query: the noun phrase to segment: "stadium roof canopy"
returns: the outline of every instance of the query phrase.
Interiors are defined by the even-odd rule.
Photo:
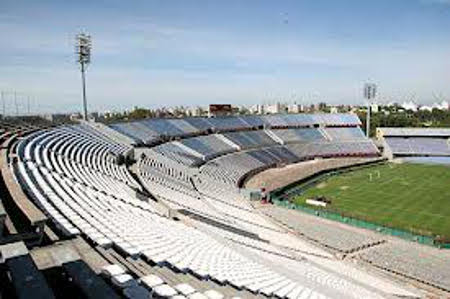
[[[382,137],[417,137],[421,136],[430,137],[450,137],[450,128],[399,128],[384,127],[380,128],[377,128],[377,136]]]

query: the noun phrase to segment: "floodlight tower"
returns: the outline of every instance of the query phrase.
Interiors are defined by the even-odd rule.
[[[366,83],[364,86],[364,97],[367,101],[367,108],[366,127],[366,135],[368,139],[370,136],[370,117],[372,100],[376,97],[377,87],[377,85],[372,83]]]
[[[86,95],[86,91],[85,72],[90,62],[91,58],[91,49],[92,47],[91,36],[84,33],[81,33],[76,36],[76,47],[77,63],[79,63],[81,68],[82,83],[83,101],[83,119],[88,121],[87,102]]]

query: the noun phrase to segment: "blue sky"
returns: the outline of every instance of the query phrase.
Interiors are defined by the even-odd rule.
[[[88,70],[88,99],[91,110],[121,109],[137,105],[151,107],[216,103],[250,104],[280,100],[307,103],[323,100],[332,103],[361,103],[361,85],[369,79],[379,84],[380,101],[412,99],[425,103],[435,100],[432,93],[450,98],[450,0],[419,0],[265,1],[261,0],[193,1],[40,1],[0,0],[0,89],[7,91],[7,110],[14,111],[12,90],[18,90],[19,110],[26,110],[26,96],[31,95],[31,109],[40,112],[78,110],[81,102],[80,75],[74,59],[74,36],[83,29],[93,35],[93,51],[92,64]]]

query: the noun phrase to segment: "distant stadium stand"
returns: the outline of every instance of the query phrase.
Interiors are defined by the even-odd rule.
[[[377,128],[377,137],[383,142],[385,155],[391,158],[399,156],[450,156],[450,128]]]
[[[397,128],[381,127],[377,129],[377,134],[379,138],[384,137],[404,137],[408,136],[415,137],[450,137],[450,128]]]
[[[209,135],[190,138],[180,140],[180,143],[190,148],[201,155],[204,160],[209,160],[217,156],[218,156],[238,150],[234,147],[219,137],[221,136],[214,134]]]
[[[269,136],[265,131],[247,131],[243,132],[236,132],[224,133],[223,136],[230,140],[235,144],[238,145],[240,150],[244,150],[252,148],[265,147],[273,146],[278,145],[276,141]]]
[[[362,125],[359,119],[356,115],[348,114],[283,114],[281,115],[255,116],[229,117],[203,118],[199,117],[195,118],[175,119],[149,119],[137,121],[111,124],[110,127],[134,139],[138,142],[146,144],[151,144],[162,138],[183,137],[213,132],[222,132],[255,129],[272,128],[278,128],[324,126],[334,126],[343,127],[347,126],[354,127]]]
[[[283,144],[294,143],[306,143],[316,141],[324,141],[325,137],[319,129],[311,128],[304,128],[302,129],[285,129],[269,130],[274,134],[281,140]]]

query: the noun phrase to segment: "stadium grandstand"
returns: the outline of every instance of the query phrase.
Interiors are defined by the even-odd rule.
[[[92,122],[54,126],[46,123],[1,122],[1,141],[0,158],[2,194],[0,209],[1,244],[0,291],[4,298],[348,298],[414,298],[450,295],[450,254],[445,251],[301,213],[263,202],[264,189],[247,187],[247,182],[265,171],[297,167],[296,177],[310,177],[320,171],[378,162],[382,159],[376,145],[362,133],[358,117],[352,114],[287,114],[283,115],[169,119],[150,119],[106,125]]]
[[[384,148],[385,155],[389,158],[415,156],[422,156],[437,157],[441,156],[445,157],[450,156],[450,128],[377,128],[377,138],[382,141]]]

